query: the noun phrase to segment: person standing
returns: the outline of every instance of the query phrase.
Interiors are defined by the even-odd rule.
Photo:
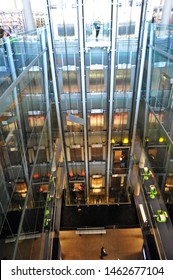
[[[11,37],[10,33],[2,28],[2,26],[0,26],[0,37],[1,39],[5,37]]]
[[[5,33],[5,31],[0,25],[0,38],[3,38]]]
[[[101,248],[100,255],[100,259],[103,259],[106,255],[107,257],[107,253],[103,245]]]
[[[95,20],[97,21],[94,21],[93,25],[94,25],[96,32],[96,40],[98,40],[98,36],[100,31],[101,25],[101,23],[99,19]]]

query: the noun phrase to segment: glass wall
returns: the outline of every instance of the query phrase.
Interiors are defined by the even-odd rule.
[[[172,162],[172,138],[173,134],[172,129],[173,129],[172,122],[172,85],[173,81],[172,70],[173,61],[172,50],[173,47],[172,42],[172,30],[171,26],[165,26],[153,24],[150,28],[151,32],[150,35],[150,43],[152,40],[153,45],[149,47],[148,52],[151,63],[148,66],[147,71],[144,75],[144,79],[149,86],[149,90],[143,93],[144,99],[148,103],[141,103],[141,114],[143,113],[146,117],[146,122],[143,122],[146,126],[143,136],[146,146],[146,150],[153,170],[156,175],[160,188],[163,193],[166,202],[171,203],[173,202],[172,197],[172,188],[171,181],[173,169]],[[149,75],[147,78],[146,74],[149,71],[151,71],[151,81]],[[142,122],[142,119],[140,119],[141,128],[139,130],[143,127]]]
[[[50,123],[51,103],[50,98],[51,96],[45,88],[45,81],[47,73],[46,50],[42,45],[45,36],[43,28],[34,33],[22,35],[17,38],[10,41],[8,39],[1,45],[0,74],[1,79],[0,114],[0,182],[1,194],[0,199],[1,203],[0,212],[0,228],[1,238],[6,238],[10,243],[6,246],[10,249],[5,251],[2,245],[1,256],[5,255],[7,259],[13,259],[13,252],[16,259],[40,259],[39,255],[32,251],[33,236],[37,236],[41,246],[41,236],[44,224],[45,206],[46,201],[49,191],[49,183],[51,174],[52,162],[52,140]],[[24,245],[28,244],[28,250],[24,249]],[[18,247],[18,241],[23,240]],[[30,240],[27,240],[27,235]]]

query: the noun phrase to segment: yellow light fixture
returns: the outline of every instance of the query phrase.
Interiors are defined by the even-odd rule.
[[[159,143],[161,143],[165,142],[165,141],[164,137],[160,137],[159,139]]]
[[[95,193],[100,193],[101,191],[101,189],[93,189],[92,192]]]
[[[129,143],[129,139],[128,138],[124,138],[122,142],[124,143],[122,144],[128,144]]]

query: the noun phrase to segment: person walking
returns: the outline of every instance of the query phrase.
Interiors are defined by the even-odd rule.
[[[108,255],[103,245],[101,248],[100,255],[100,259],[102,259],[106,256]]]

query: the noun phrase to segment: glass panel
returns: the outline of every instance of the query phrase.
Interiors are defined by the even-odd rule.
[[[64,93],[74,92],[78,92],[80,91],[78,86],[77,73],[76,71],[63,71],[63,75],[62,73],[63,79],[63,89]]]
[[[129,69],[119,69],[116,71],[115,82],[115,91],[130,91],[131,74],[131,70]]]
[[[89,117],[89,125],[91,130],[103,130],[105,126],[105,116],[102,114],[91,114]]]
[[[141,7],[141,1],[135,2],[137,1],[122,1],[118,3],[117,23],[118,28],[117,32],[119,37],[126,38],[132,37],[133,38],[138,36],[140,19]]]
[[[111,177],[111,187],[109,189],[109,202],[112,203],[116,203],[120,204],[121,203],[125,203],[130,202],[128,192],[127,194],[126,187],[127,181],[127,177],[123,176],[117,176],[115,177]]]
[[[128,157],[129,149],[125,149],[121,148],[122,149],[114,149],[113,152],[113,174],[118,174],[125,173],[127,172],[126,168],[127,170],[128,164],[127,166],[128,162]]]
[[[91,159],[95,161],[99,161],[103,160],[103,147],[91,147]]]
[[[125,129],[127,128],[128,118],[128,113],[126,112],[118,112],[120,113],[115,113],[113,117],[113,129],[116,130],[120,130]]]
[[[76,0],[62,0],[64,1],[59,0],[55,0],[54,3],[55,4],[55,8],[51,10],[51,18],[54,24],[52,25],[53,29],[53,33],[54,39],[59,40],[64,39],[64,37],[68,40],[74,40],[76,39],[78,35],[77,20],[77,15]]]
[[[103,184],[103,178],[98,176],[100,178],[93,178],[92,176],[91,181],[91,187],[95,189],[97,189],[102,188]]]
[[[131,22],[129,23],[123,22],[125,23],[120,23],[118,30],[118,34],[119,36],[130,35],[134,35],[135,33],[135,22]]]
[[[111,1],[109,0],[100,1],[98,0],[85,0],[84,5],[84,13],[86,36],[86,42],[98,40],[101,41],[109,41],[110,34],[111,28],[111,24],[110,20],[111,16]]]
[[[167,153],[167,148],[165,147],[150,147],[152,148],[148,148],[148,153],[150,161],[150,163],[152,167],[154,172],[159,173],[165,172],[166,161]]]
[[[132,52],[131,63],[131,65],[136,65],[137,52]]]
[[[82,129],[82,125],[80,123],[74,122],[69,120],[69,116],[67,113],[66,118],[66,122],[68,132],[69,131],[81,131]],[[71,114],[71,116],[74,116],[72,117],[77,118],[76,120],[81,117],[80,116],[79,114]]]
[[[128,52],[119,52],[119,64],[129,64],[129,61],[130,57]]]
[[[172,27],[171,25],[165,26],[167,25],[158,24],[160,25],[155,25],[154,32],[154,45],[158,48],[167,52],[173,53],[173,49],[172,36],[173,32]]]
[[[88,112],[98,112],[96,113],[102,112],[107,110],[107,93],[98,93],[98,91],[95,95],[95,93],[90,93],[92,94],[88,93],[87,96],[87,106]]]
[[[89,75],[89,92],[103,92],[104,90],[104,71],[102,70],[90,70]]]
[[[75,161],[82,161],[82,153],[81,148],[70,148],[70,151],[71,161],[77,162]]]
[[[98,48],[95,48],[91,50],[91,65],[99,64],[103,64],[103,60],[102,53],[103,55],[102,49]]]
[[[44,123],[44,116],[31,116],[29,117],[28,118],[29,126],[32,127],[40,127],[41,126],[42,127]]]

